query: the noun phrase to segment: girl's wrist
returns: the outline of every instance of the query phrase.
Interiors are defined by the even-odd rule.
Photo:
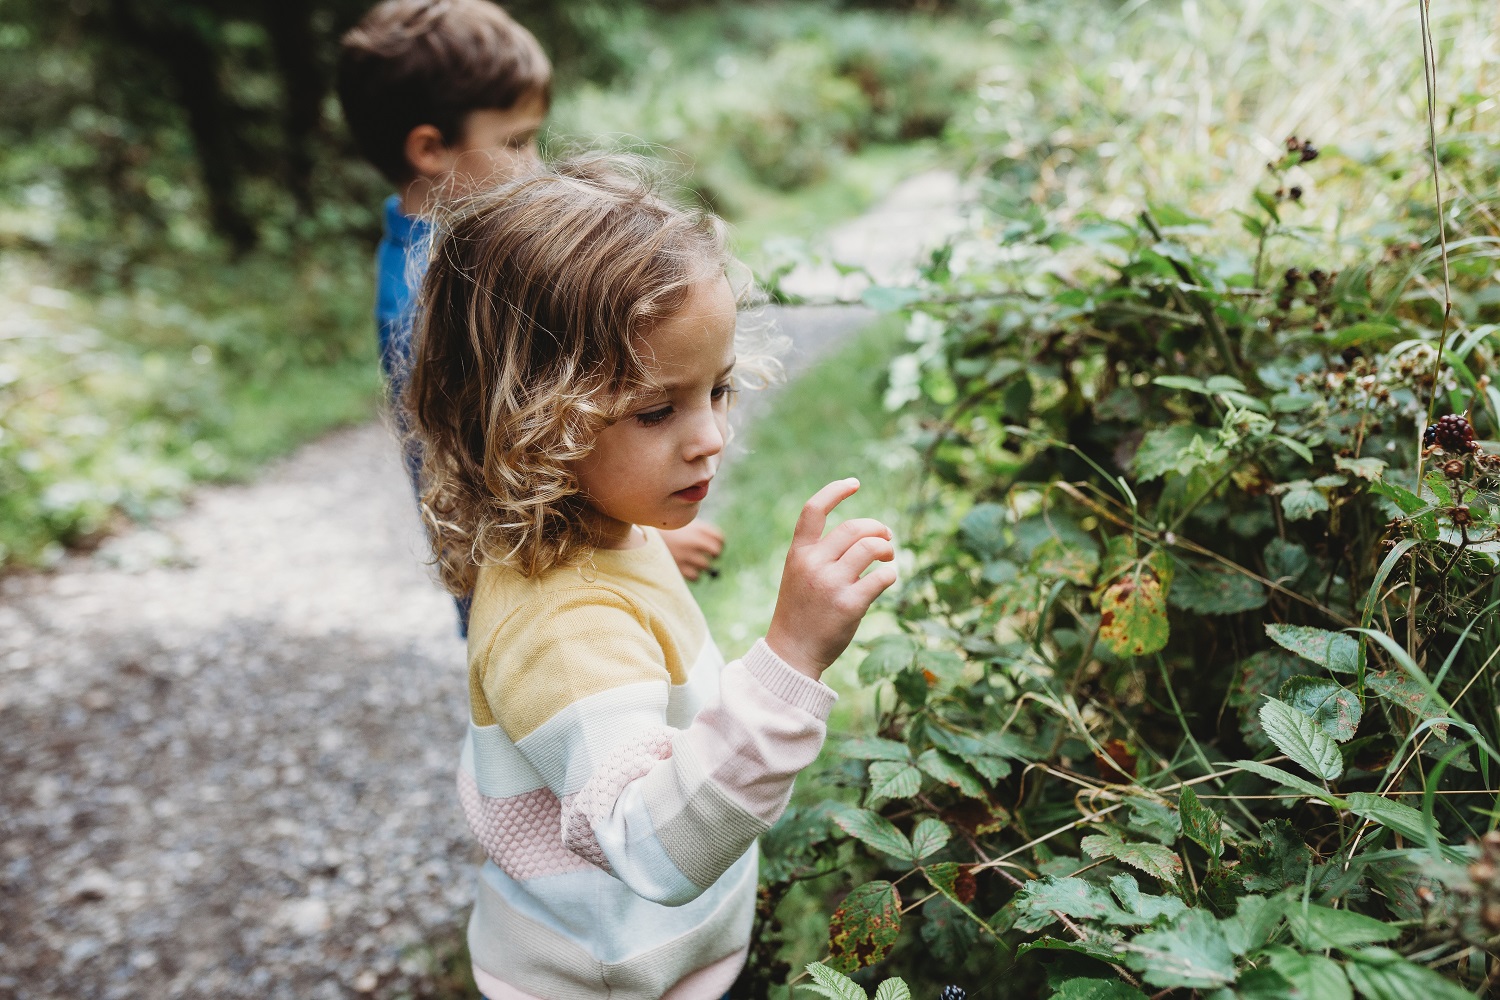
[[[796,643],[790,642],[783,636],[779,635],[773,622],[764,639],[768,649],[794,670],[816,681],[821,681],[821,675],[826,666],[817,664],[816,660],[807,656]]]

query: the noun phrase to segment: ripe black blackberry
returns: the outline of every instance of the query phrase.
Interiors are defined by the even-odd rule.
[[[1479,447],[1472,427],[1465,417],[1455,414],[1446,414],[1424,430],[1423,441],[1425,447],[1439,446],[1446,452],[1457,454],[1471,453],[1477,451]]]
[[[942,990],[939,1000],[966,1000],[967,992],[957,986],[949,985]]]

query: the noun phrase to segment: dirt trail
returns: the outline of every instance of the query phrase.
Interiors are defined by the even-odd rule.
[[[54,573],[0,579],[0,952],[0,997],[113,999],[195,997],[307,1000],[424,992],[433,980],[425,942],[453,939],[471,900],[475,853],[451,789],[456,747],[466,715],[463,643],[455,635],[452,606],[427,573],[412,499],[387,429],[375,423],[331,434],[269,468],[253,484],[200,490],[181,517],[121,535],[91,555],[70,557]],[[904,184],[870,213],[831,234],[838,258],[866,263],[886,282],[957,223],[958,186],[949,174],[929,174]],[[861,309],[783,309],[778,318],[805,364],[868,318]],[[809,276],[797,290],[822,295],[841,290],[827,274]]]

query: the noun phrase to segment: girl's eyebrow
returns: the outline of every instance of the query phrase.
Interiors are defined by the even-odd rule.
[[[660,393],[668,393],[678,390],[688,383],[681,381],[668,381],[659,383],[653,387]],[[737,363],[737,358],[733,358],[717,375],[714,380],[717,383],[727,377],[733,370]]]

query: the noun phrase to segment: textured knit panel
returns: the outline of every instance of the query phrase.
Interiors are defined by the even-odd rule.
[[[641,732],[632,742],[618,745],[605,755],[580,791],[562,801],[562,825],[564,846],[590,862],[613,874],[613,869],[594,829],[608,829],[616,803],[627,785],[649,773],[658,762],[671,757],[673,730],[663,726]]]
[[[556,833],[562,826],[560,803],[554,794],[545,788],[503,799],[482,796],[474,779],[466,770],[460,769],[458,783],[460,801],[470,827],[489,858],[513,879],[520,882],[570,871],[590,869],[597,864],[591,857],[558,839]]]

